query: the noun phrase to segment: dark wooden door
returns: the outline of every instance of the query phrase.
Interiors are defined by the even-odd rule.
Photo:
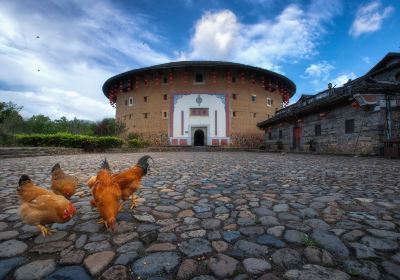
[[[293,149],[296,149],[300,148],[301,137],[302,133],[302,128],[300,127],[294,127],[293,130]]]

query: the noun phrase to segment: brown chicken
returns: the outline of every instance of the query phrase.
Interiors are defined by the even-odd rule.
[[[121,208],[120,202],[121,196],[121,191],[117,184],[112,181],[111,173],[109,165],[106,159],[105,159],[101,166],[101,168],[98,172],[94,182],[90,187],[92,192],[93,199],[91,201],[91,205],[97,208],[101,217],[99,223],[104,223],[106,227],[112,229],[110,230],[115,230],[116,224],[116,218],[118,213]]]
[[[140,158],[135,166],[112,175],[112,181],[118,185],[121,191],[123,201],[124,200],[128,200],[131,196],[131,204],[130,209],[134,208],[137,205],[135,192],[140,188],[141,182],[142,177],[146,175],[149,169],[149,165],[148,160],[153,158],[147,155]],[[87,183],[89,187],[94,184],[96,180],[96,176],[94,176],[89,179]]]
[[[28,175],[22,175],[19,181],[19,187],[17,188],[17,192],[21,204],[19,210],[19,214],[23,222],[32,225],[37,226],[43,235],[44,236],[52,234],[55,231],[47,227],[44,225],[55,223],[64,223],[71,219],[76,212],[76,209],[72,203],[63,196],[55,194],[51,191],[47,190],[36,185],[32,182]]]
[[[78,179],[76,177],[65,174],[63,170],[61,168],[59,163],[55,164],[57,165],[54,165],[51,171],[52,178],[51,183],[51,189],[57,194],[62,195],[68,199],[74,194],[78,183]]]

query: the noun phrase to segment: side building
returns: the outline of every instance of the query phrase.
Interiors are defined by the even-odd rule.
[[[196,146],[211,145],[258,146],[263,143],[263,131],[257,128],[256,124],[266,118],[273,116],[275,112],[283,107],[283,103],[287,103],[296,90],[295,84],[285,76],[260,68],[236,63],[215,61],[179,61],[132,70],[112,77],[103,84],[103,91],[105,95],[116,108],[116,119],[126,124],[127,134],[133,133],[150,142],[154,145],[192,145]]]
[[[326,90],[314,95],[303,95],[296,103],[278,111],[275,116],[257,124],[259,128],[265,130],[265,143],[267,149],[272,150],[314,151],[321,153],[350,154],[381,155],[385,152],[399,154],[400,128],[400,53],[388,53],[382,60],[363,76],[352,81],[350,80],[341,87],[337,88],[330,86]]]

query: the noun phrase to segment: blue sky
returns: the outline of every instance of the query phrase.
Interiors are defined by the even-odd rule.
[[[297,84],[297,92],[290,102],[296,101],[301,94],[314,94],[326,88],[329,81],[338,86],[349,79],[363,75],[388,52],[400,52],[400,0],[356,1],[325,0],[305,1],[241,0],[211,1],[180,0],[160,1],[153,0],[115,1],[73,0],[33,1],[3,0],[0,7],[0,100],[13,102],[23,106],[22,114],[26,117],[36,114],[44,114],[54,118],[65,117],[98,120],[116,114],[100,90],[105,80],[114,75],[128,70],[176,60],[221,60],[237,62],[261,67],[284,74]]]

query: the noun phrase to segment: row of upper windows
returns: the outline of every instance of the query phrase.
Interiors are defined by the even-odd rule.
[[[192,116],[208,116],[208,108],[206,109],[202,109],[194,108],[196,109],[191,109],[190,114]],[[168,119],[168,111],[162,111],[161,115],[162,119]],[[129,114],[124,116],[124,120],[131,120],[132,118],[132,114]],[[143,113],[143,117],[146,119],[150,117],[150,113]],[[237,117],[238,115],[239,114],[235,111],[232,111],[232,117]],[[255,118],[257,117],[257,113],[253,112],[249,114],[252,114],[253,118]],[[271,115],[268,115],[268,119],[269,117]]]
[[[129,97],[129,98],[125,100],[125,106],[132,106],[133,104],[133,97]],[[266,102],[267,106],[269,107],[273,106],[273,101],[272,99],[267,97]],[[254,102],[256,102],[256,95],[252,95],[251,97],[251,101]],[[168,100],[168,96],[167,94],[163,94],[163,100],[166,101]],[[237,99],[237,94],[233,93],[232,95],[232,99],[235,100]],[[148,100],[148,96],[143,96],[144,102],[147,102]]]
[[[168,111],[162,111],[161,114],[161,118],[164,119],[168,119]],[[124,115],[124,120],[131,120],[132,118],[132,114],[127,114],[129,115]],[[150,113],[143,113],[143,118],[147,119],[150,118]]]
[[[355,126],[354,119],[348,119],[350,120],[345,120],[345,134],[350,134],[355,132]],[[314,127],[314,135],[316,136],[320,136],[322,135],[321,130],[321,124],[316,124]],[[283,138],[283,134],[282,130],[279,130],[279,139],[281,139]],[[269,140],[272,140],[272,132],[269,132],[268,137]]]

